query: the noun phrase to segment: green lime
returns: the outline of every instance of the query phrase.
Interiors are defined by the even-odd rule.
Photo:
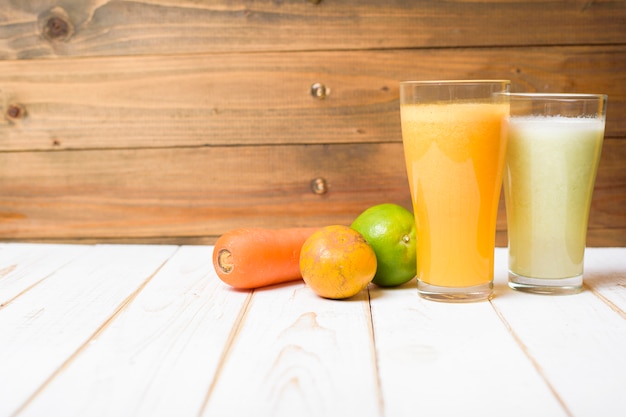
[[[415,220],[413,214],[403,207],[396,204],[386,203],[370,207],[363,212],[354,220],[351,227],[361,233],[374,250],[377,260],[377,270],[372,282],[378,286],[389,287],[404,284],[416,276],[416,235]]]

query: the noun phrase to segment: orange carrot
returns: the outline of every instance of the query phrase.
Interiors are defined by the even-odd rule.
[[[299,264],[300,251],[306,239],[319,228],[299,228],[279,229],[243,228],[233,230],[224,234],[216,241],[213,254],[213,264],[218,277],[227,284],[233,287],[241,289],[249,289],[301,279],[301,274]]]

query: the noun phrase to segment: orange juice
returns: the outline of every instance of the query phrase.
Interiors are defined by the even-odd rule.
[[[401,104],[402,131],[406,164],[417,228],[417,276],[420,281],[431,285],[445,287],[470,287],[490,283],[493,279],[494,253],[496,220],[506,149],[506,141],[502,126],[509,109],[508,103],[450,101],[445,103],[421,104]]]

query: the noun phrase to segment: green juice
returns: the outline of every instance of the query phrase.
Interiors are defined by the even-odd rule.
[[[551,116],[529,116],[525,117],[511,117],[508,122],[508,149],[504,183],[509,245],[509,272],[520,276],[541,279],[555,279],[582,277],[586,234],[593,189],[601,152],[604,133],[604,122],[600,119]]]

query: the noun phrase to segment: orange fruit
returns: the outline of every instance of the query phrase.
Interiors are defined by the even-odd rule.
[[[376,285],[386,287],[397,286],[407,282],[416,276],[417,263],[416,258],[416,230],[414,214],[403,207],[396,204],[387,203],[370,207],[364,211],[354,220],[351,227],[362,234],[375,251],[378,265],[376,274],[372,281]]]
[[[300,268],[302,276],[307,285],[319,296],[332,299],[340,299],[352,297],[365,288],[371,281],[375,274],[377,265],[376,256],[372,248],[361,234],[349,227],[341,225],[335,225],[322,228],[311,235],[302,246],[300,257]]]

